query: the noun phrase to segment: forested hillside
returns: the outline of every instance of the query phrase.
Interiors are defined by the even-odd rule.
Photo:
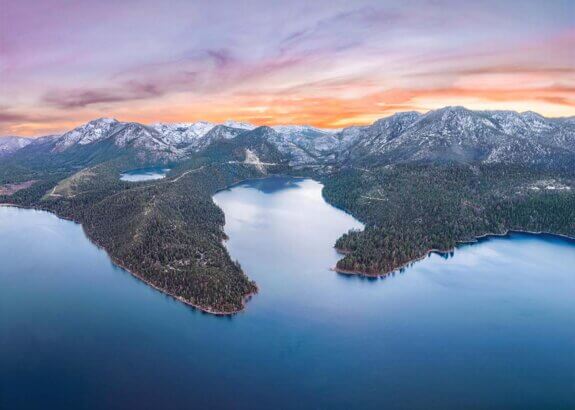
[[[348,211],[366,223],[366,230],[346,233],[336,242],[336,248],[347,254],[336,266],[342,271],[379,275],[387,273],[425,255],[430,250],[450,250],[460,241],[470,241],[484,234],[502,234],[510,230],[522,230],[536,232],[552,232],[575,237],[575,193],[570,187],[575,186],[575,174],[542,169],[508,166],[444,164],[440,165],[420,164],[404,164],[374,168],[369,170],[351,169],[325,178],[324,195],[329,202]]]
[[[45,195],[39,198],[46,185],[37,190],[21,191],[8,200],[22,205],[40,207],[54,212],[60,216],[81,223],[88,236],[96,243],[106,249],[115,261],[155,287],[188,303],[213,313],[231,313],[242,309],[245,297],[258,291],[256,285],[246,277],[237,263],[231,260],[222,242],[226,238],[223,231],[224,213],[214,204],[211,197],[217,191],[241,180],[262,175],[252,166],[240,164],[200,165],[202,160],[187,164],[183,164],[166,179],[149,183],[129,183],[118,180],[118,171],[120,164],[106,163],[93,167],[86,176],[78,180],[66,196]]]

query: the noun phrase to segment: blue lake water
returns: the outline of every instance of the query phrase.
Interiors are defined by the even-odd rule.
[[[149,168],[136,169],[124,172],[120,175],[120,179],[124,181],[133,182],[137,182],[155,180],[164,178],[170,169],[166,168],[156,167]]]
[[[575,409],[575,242],[550,237],[515,234],[458,248],[450,258],[434,255],[393,276],[377,280],[339,275],[330,270],[338,258],[332,244],[343,231],[361,225],[348,215],[324,203],[320,184],[311,180],[274,178],[249,182],[217,194],[215,200],[225,211],[228,250],[261,289],[243,312],[230,318],[213,317],[188,307],[146,286],[111,263],[105,252],[92,245],[78,225],[45,212],[0,207],[0,409],[41,408],[107,409],[116,408],[199,408],[270,409],[282,408],[372,409],[550,409]]]

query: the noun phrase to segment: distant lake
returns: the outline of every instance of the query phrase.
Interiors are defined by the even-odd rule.
[[[273,178],[248,182],[218,193],[213,199],[225,210],[229,252],[261,289],[240,315],[219,318],[196,311],[156,291],[114,266],[105,252],[92,245],[78,225],[42,211],[0,207],[0,409],[45,408],[104,409],[114,408],[355,409],[542,409],[575,408],[575,242],[554,237],[514,234],[458,248],[450,258],[435,254],[400,273],[380,280],[340,275],[330,270],[339,258],[332,245],[348,229],[362,226],[350,216],[326,204],[321,196],[321,184],[309,179]]]
[[[133,182],[137,182],[153,180],[161,179],[165,177],[170,170],[169,168],[153,167],[147,168],[136,169],[125,172],[121,174],[120,179],[124,181]]]

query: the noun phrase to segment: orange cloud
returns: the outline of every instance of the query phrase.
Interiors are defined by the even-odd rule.
[[[305,96],[300,92],[285,96],[243,94],[234,96],[208,97],[198,100],[188,101],[184,98],[180,101],[158,105],[144,102],[131,102],[128,107],[103,112],[97,110],[84,112],[82,116],[74,121],[43,117],[36,119],[32,116],[26,118],[14,117],[18,120],[15,124],[5,123],[3,134],[37,135],[64,131],[90,119],[104,115],[116,117],[120,120],[148,123],[161,122],[190,122],[202,119],[207,121],[220,122],[231,119],[249,122],[259,125],[292,124],[305,124],[329,128],[368,124],[380,118],[399,111],[414,110],[422,112],[448,105],[464,105],[471,109],[509,109],[521,111],[529,109],[535,110],[546,116],[567,116],[575,114],[575,87],[554,85],[540,88],[517,88],[453,87],[422,89],[394,89],[365,95],[355,98]]]

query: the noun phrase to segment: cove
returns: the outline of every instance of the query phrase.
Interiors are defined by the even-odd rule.
[[[164,178],[170,169],[166,168],[156,167],[146,168],[136,169],[124,172],[120,176],[120,180],[130,182],[137,182],[155,180]]]
[[[67,408],[90,409],[121,408],[335,408],[348,409],[573,408],[575,404],[575,243],[546,235],[512,234],[457,248],[450,257],[433,254],[402,272],[381,280],[336,274],[331,269],[339,257],[332,247],[336,238],[348,229],[362,227],[355,219],[323,202],[320,183],[307,179],[272,178],[247,182],[218,193],[213,199],[226,213],[227,250],[261,289],[243,312],[230,318],[213,317],[188,307],[148,287],[112,263],[105,252],[91,244],[78,225],[45,212],[0,206],[0,408]]]

